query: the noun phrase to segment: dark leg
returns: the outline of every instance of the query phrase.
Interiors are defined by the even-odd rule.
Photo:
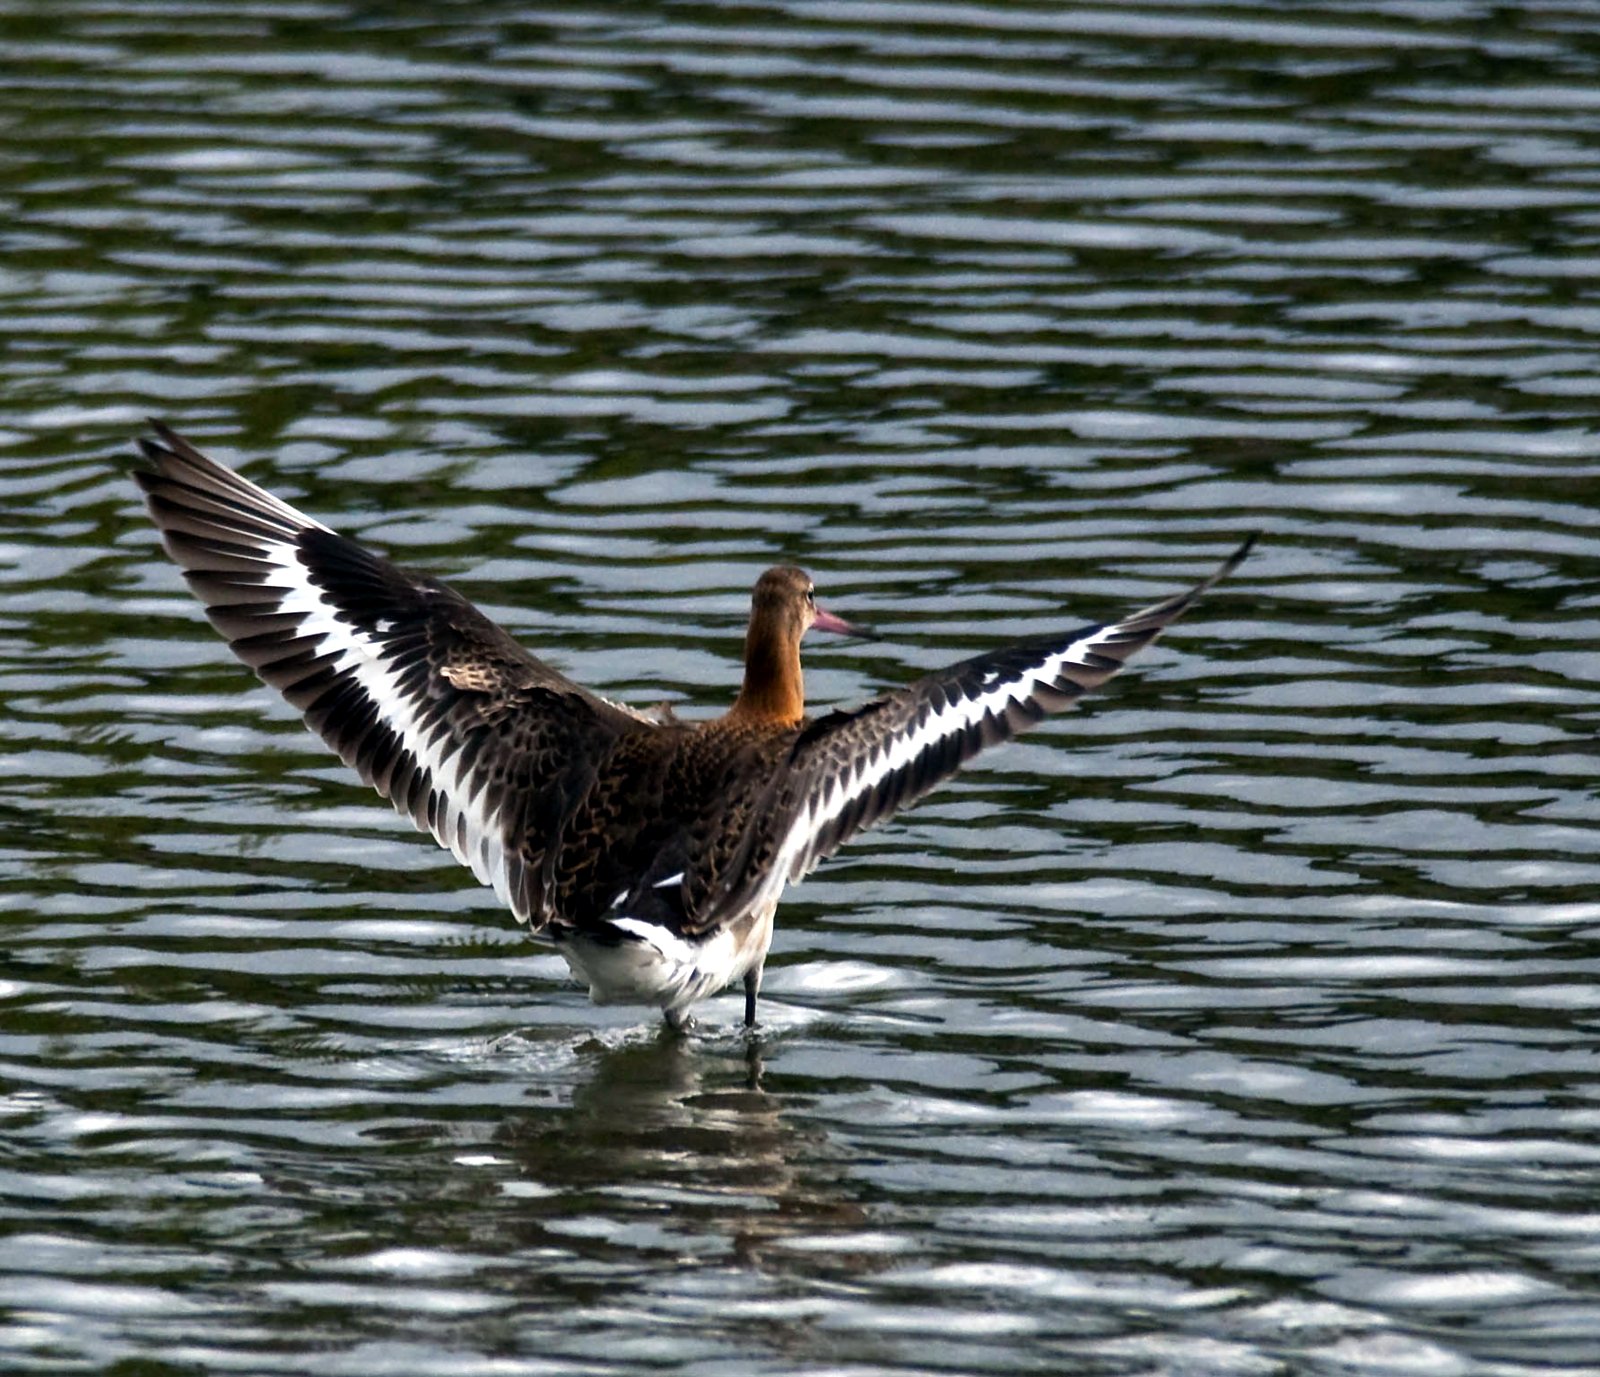
[[[747,1028],[756,1026],[756,1004],[762,976],[762,967],[756,966],[746,973],[744,978],[745,1004],[744,1024]]]

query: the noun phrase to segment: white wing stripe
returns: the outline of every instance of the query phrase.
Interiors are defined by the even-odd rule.
[[[298,635],[318,637],[317,654],[329,657],[334,674],[351,677],[361,686],[378,719],[388,727],[427,775],[441,804],[432,820],[432,834],[513,909],[499,810],[484,810],[481,783],[463,778],[461,754],[448,752],[449,733],[438,729],[420,730],[415,706],[403,693],[393,665],[380,643],[341,619],[310,580],[294,546],[274,543],[262,552],[277,573],[266,585],[280,591],[278,610],[300,616]]]
[[[794,878],[810,843],[827,825],[840,817],[854,800],[866,794],[939,743],[983,721],[986,716],[1028,699],[1038,687],[1055,684],[1067,663],[1095,668],[1096,648],[1116,641],[1123,632],[1122,623],[1103,627],[1045,658],[1038,665],[978,696],[964,698],[934,712],[851,771],[848,779],[833,782],[800,813],[783,842],[776,871]]]

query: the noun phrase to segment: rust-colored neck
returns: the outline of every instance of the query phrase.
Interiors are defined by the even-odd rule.
[[[746,636],[744,677],[741,691],[728,716],[744,720],[757,720],[779,725],[796,724],[804,718],[804,693],[799,651],[799,636],[761,616],[759,608],[751,622]]]

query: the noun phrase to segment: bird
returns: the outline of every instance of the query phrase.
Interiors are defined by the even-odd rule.
[[[554,946],[596,1003],[655,1006],[675,1031],[693,1026],[692,1005],[742,981],[745,1027],[756,1027],[758,997],[780,895],[856,834],[911,804],[981,751],[1010,738],[1103,684],[1246,558],[1259,533],[1249,535],[1207,579],[1112,623],[1029,637],[961,661],[858,705],[807,716],[799,646],[807,631],[866,634],[818,604],[813,579],[794,565],[769,568],[754,585],[740,688],[726,712],[687,722],[668,709],[635,709],[582,687],[527,650],[445,581],[403,568],[296,509],[203,452],[155,419],[134,478],[166,549],[236,656],[287,701],[356,774],[469,868],[536,937]]]

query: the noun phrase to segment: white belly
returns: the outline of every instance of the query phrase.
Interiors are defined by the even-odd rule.
[[[703,940],[684,939],[657,925],[625,918],[611,920],[611,925],[625,934],[622,941],[600,942],[577,934],[560,941],[558,948],[578,982],[588,985],[591,999],[598,1004],[645,1003],[673,1013],[716,993],[763,964],[772,939],[775,898]]]

